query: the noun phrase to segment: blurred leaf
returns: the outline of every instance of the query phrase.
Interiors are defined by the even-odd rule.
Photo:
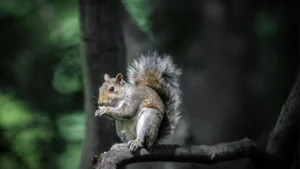
[[[84,131],[85,117],[83,112],[73,112],[72,114],[68,115],[61,116],[58,120],[58,124],[59,130],[62,136],[66,139],[70,141],[79,141],[83,140],[84,135]]]
[[[42,141],[43,143],[48,141],[48,143],[53,135],[53,133],[46,128],[44,128],[40,126],[38,127],[36,126],[35,128],[31,128],[23,130],[20,131],[13,140],[13,147],[14,151],[18,153],[21,157],[27,164],[30,168],[35,169],[36,169],[40,168],[40,164],[39,161],[41,161],[42,157],[40,153],[36,153],[40,151],[38,144]]]
[[[65,94],[67,94],[79,91],[82,87],[81,78],[75,75],[73,76],[69,76],[64,74],[61,70],[57,70],[54,75],[53,82],[53,87],[59,92]]]
[[[33,116],[23,103],[19,101],[12,97],[12,95],[1,93],[0,98],[0,125],[5,128],[8,129],[10,129],[16,127],[20,127],[24,126],[33,121]]]
[[[9,156],[0,156],[0,168],[7,169],[19,168],[16,166],[18,166],[16,160],[13,158]]]
[[[59,168],[64,169],[71,169],[78,168],[79,166],[80,157],[81,151],[81,144],[77,143],[71,143],[69,144],[68,144],[66,152],[60,155],[59,158],[58,162]]]
[[[59,92],[65,94],[69,94],[75,92],[77,92],[81,90],[83,86],[82,77],[82,72],[80,62],[80,58],[78,54],[79,51],[76,47],[74,50],[70,50],[66,57],[64,57],[60,63],[56,66],[52,82],[53,87]]]
[[[56,28],[51,32],[49,38],[53,43],[62,47],[79,43],[79,29],[78,16],[75,14],[67,16],[66,16],[58,21],[59,22]]]
[[[32,4],[33,5],[31,0],[21,0],[23,1],[15,0],[11,0],[7,1],[3,0],[0,0],[0,11],[8,13],[10,15],[15,15],[19,16],[24,15],[32,8]]]
[[[58,46],[62,48],[68,46],[76,44],[79,44],[79,22],[76,3],[72,2],[72,3],[68,2],[68,4],[64,5],[62,4],[55,6],[56,15],[55,20],[55,24],[50,23],[50,25],[48,22],[50,28],[49,39],[53,44]]]
[[[41,167],[41,161],[43,157],[43,153],[37,153],[41,150],[39,146],[40,143],[50,143],[51,139],[54,135],[54,130],[49,126],[51,126],[50,122],[48,118],[42,114],[33,112],[28,109],[23,102],[14,98],[12,94],[1,93],[0,98],[0,126],[4,128],[4,135],[8,141],[10,140],[11,149],[26,163],[26,165],[33,169],[37,169]],[[6,161],[6,165],[10,165],[10,161]],[[48,146],[47,144],[42,146]]]

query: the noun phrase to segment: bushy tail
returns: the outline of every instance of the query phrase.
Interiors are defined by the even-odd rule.
[[[181,103],[181,92],[179,86],[179,77],[181,74],[181,70],[177,68],[173,61],[171,57],[165,55],[161,57],[155,52],[151,54],[143,55],[138,59],[134,61],[132,65],[128,69],[128,82],[132,84],[140,84],[149,86],[153,89],[159,94],[162,99],[165,106],[165,115],[161,125],[158,137],[158,141],[162,139],[172,135],[177,124],[180,118],[179,106]]]

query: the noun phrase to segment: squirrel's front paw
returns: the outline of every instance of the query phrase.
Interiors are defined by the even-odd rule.
[[[101,106],[100,105],[98,110],[96,110],[95,115],[96,116],[102,116],[107,114],[108,112],[108,107]]]
[[[138,140],[131,140],[127,142],[127,146],[130,150],[131,152],[135,153],[137,149],[143,147],[143,144]]]

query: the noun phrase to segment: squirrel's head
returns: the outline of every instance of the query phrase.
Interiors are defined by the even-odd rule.
[[[117,104],[118,102],[122,100],[125,94],[125,91],[123,87],[122,86],[126,83],[123,79],[123,75],[120,73],[114,78],[109,78],[111,77],[107,74],[104,75],[104,80],[105,80],[101,87],[99,89],[99,93],[98,104],[101,106],[113,106]]]

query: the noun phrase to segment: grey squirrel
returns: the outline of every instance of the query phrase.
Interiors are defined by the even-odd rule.
[[[170,56],[166,55],[160,56],[155,52],[154,53],[141,56],[138,60],[134,60],[127,70],[128,82],[124,81],[122,73],[118,73],[115,78],[110,78],[109,74],[104,75],[104,82],[99,89],[99,96],[98,100],[99,108],[95,111],[95,116],[105,116],[116,121],[116,132],[122,142],[126,142],[130,151],[134,152],[140,147],[144,147],[149,148],[163,139],[173,135],[176,125],[181,117],[179,107],[181,103],[181,92],[179,86],[179,77],[181,74],[181,69],[177,68]]]

